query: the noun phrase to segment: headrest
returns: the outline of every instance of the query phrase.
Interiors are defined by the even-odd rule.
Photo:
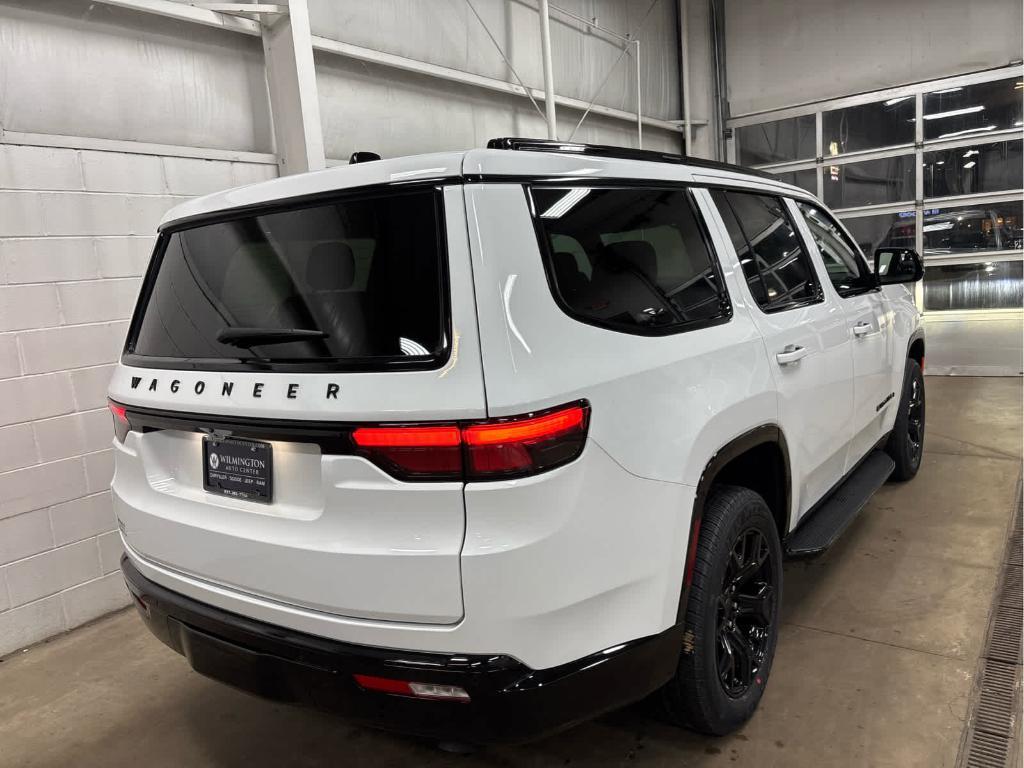
[[[605,246],[606,254],[611,257],[612,262],[624,262],[639,270],[651,281],[656,281],[658,276],[657,261],[657,256],[653,247],[649,242],[641,240],[613,242]]]
[[[575,255],[570,252],[555,252],[553,255],[553,265],[556,276],[560,283],[575,279],[583,273],[579,269]]]
[[[355,262],[352,248],[343,241],[325,241],[317,244],[311,249],[306,266],[306,281],[309,288],[315,291],[324,290],[343,290],[351,287],[355,277]]]

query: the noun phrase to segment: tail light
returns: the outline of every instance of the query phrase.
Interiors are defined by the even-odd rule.
[[[535,473],[570,461],[581,453],[585,439],[589,408],[578,404],[533,418],[515,418],[503,421],[470,425],[464,428],[462,434],[468,461],[468,473],[472,478],[498,477],[522,473]]]
[[[414,425],[393,425],[356,428],[351,434],[357,452],[400,479],[460,480],[471,481],[520,477],[539,473],[571,461],[580,455],[585,443],[589,419],[589,407],[584,401],[536,414],[460,424]]]
[[[462,462],[461,457],[461,435],[458,425],[397,426],[361,427],[353,431],[352,438],[361,453],[392,474],[409,478],[424,477],[435,479],[461,479]]]
[[[115,436],[119,443],[123,443],[128,433],[132,429],[127,416],[126,407],[112,401],[108,401],[108,406],[113,418],[113,427]]]

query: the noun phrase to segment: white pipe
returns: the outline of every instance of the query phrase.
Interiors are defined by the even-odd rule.
[[[688,8],[687,0],[679,0],[681,21],[681,50],[682,86],[684,130],[684,154],[692,156],[692,129],[690,105],[690,82],[689,77],[690,71],[689,60],[689,42],[688,35],[689,31]]]
[[[622,35],[599,25],[595,21],[587,19],[573,12],[555,5],[549,5],[550,9],[582,23],[605,34],[618,39],[623,42],[629,42],[630,38],[628,36]]]
[[[544,75],[544,94],[548,139],[557,141],[557,131],[555,107],[551,46],[549,8],[548,0],[539,0],[539,10],[541,29],[542,54]]]
[[[636,117],[638,140],[637,148],[642,148],[642,129],[643,125],[642,104],[642,96],[641,91],[642,87],[640,57],[640,42],[638,38],[634,43],[636,48],[635,52],[636,76]]]

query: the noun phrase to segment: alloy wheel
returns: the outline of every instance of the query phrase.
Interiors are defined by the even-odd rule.
[[[716,650],[716,660],[719,679],[726,694],[734,699],[742,696],[758,678],[765,662],[775,615],[775,589],[770,547],[766,536],[760,530],[748,529],[738,536],[730,552],[722,587],[718,600]]]

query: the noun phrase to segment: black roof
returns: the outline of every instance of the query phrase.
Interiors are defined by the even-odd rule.
[[[619,159],[680,164],[703,168],[741,173],[779,181],[778,177],[766,172],[729,163],[714,161],[677,154],[615,146],[565,142],[530,138],[503,137],[490,139],[487,144],[487,149],[501,149],[506,150],[567,153]]]

